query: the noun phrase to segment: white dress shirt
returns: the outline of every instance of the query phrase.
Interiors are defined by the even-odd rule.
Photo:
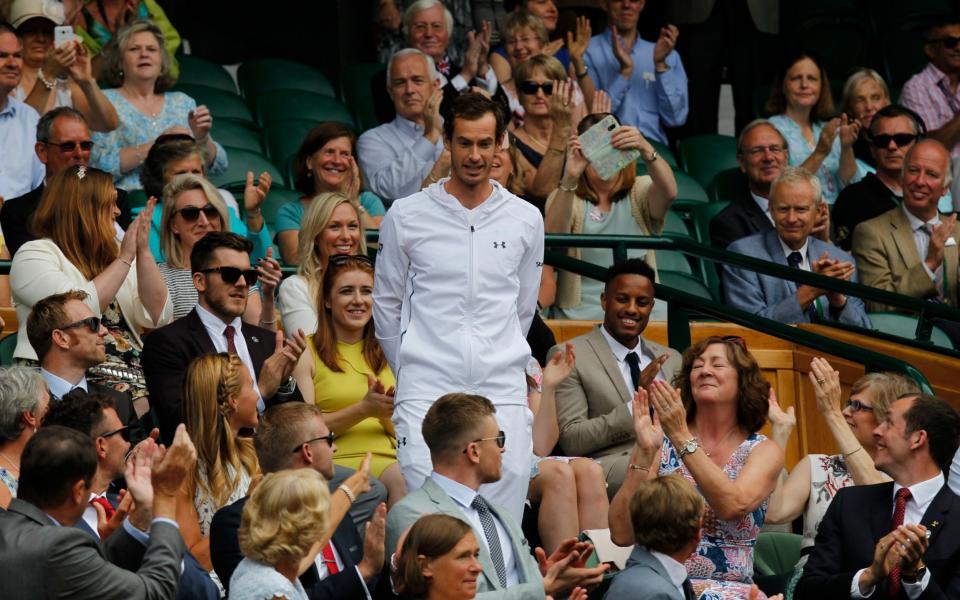
[[[424,127],[397,114],[394,120],[364,132],[357,141],[357,153],[364,176],[365,189],[374,192],[388,205],[393,201],[418,192],[424,179],[428,176],[434,164],[441,156],[443,149],[442,138],[432,144],[424,135]]]
[[[683,588],[683,583],[689,576],[684,564],[679,562],[667,555],[657,551],[647,548],[648,551],[662,564],[668,575],[672,584],[678,589],[682,597],[687,597]]]
[[[631,415],[633,414],[633,407],[632,400],[634,388],[629,366],[626,357],[630,352],[636,352],[640,360],[639,367],[642,372],[654,359],[650,350],[643,343],[643,338],[639,336],[637,345],[633,348],[628,348],[615,339],[606,329],[604,325],[600,325],[600,330],[607,342],[617,362],[618,367],[624,380],[625,386],[629,393],[628,409]],[[656,380],[667,381],[661,369],[655,377]]]
[[[322,551],[316,555],[315,562],[318,572],[318,580],[322,581],[330,576],[329,570],[324,558]],[[344,572],[344,564],[339,552],[331,539],[330,546],[338,572]],[[371,596],[363,577],[359,570],[359,566],[352,567],[360,580],[364,590],[366,599],[371,600]]]
[[[60,400],[68,393],[74,389],[79,388],[86,392],[88,389],[86,377],[82,377],[80,381],[74,384],[67,381],[41,367],[40,372],[46,383],[50,394],[53,399]]]
[[[939,213],[928,221],[923,221],[914,215],[901,204],[901,209],[904,213],[910,225],[914,241],[921,264],[931,280],[935,282],[942,294],[943,263],[934,271],[929,268],[924,261],[927,255],[930,239],[930,235],[924,230],[924,226],[928,226],[932,227],[941,223]]]
[[[257,384],[257,375],[242,330],[243,323],[241,317],[237,316],[230,324],[235,328],[234,343],[238,356],[247,368],[253,382],[253,386],[258,396],[257,409],[262,413],[265,409],[265,404]],[[218,317],[214,315],[197,303],[196,308],[198,315],[208,334],[217,352],[222,353],[228,353],[227,339],[224,333],[227,325]]]

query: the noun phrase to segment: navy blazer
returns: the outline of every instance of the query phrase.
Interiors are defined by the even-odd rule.
[[[724,263],[723,268],[724,293],[727,303],[736,308],[787,324],[811,322],[810,315],[802,309],[796,297],[797,283]],[[776,229],[755,234],[732,243],[727,250],[785,266],[789,266]],[[824,314],[816,320],[827,323],[836,322],[872,329],[872,325],[866,313],[862,299],[847,295],[847,303],[836,320],[831,316],[826,296],[820,298]],[[851,281],[858,282],[856,265],[852,256],[833,245],[809,236],[807,247],[807,261],[816,260],[826,252],[831,259],[840,259],[854,264],[854,272]]]

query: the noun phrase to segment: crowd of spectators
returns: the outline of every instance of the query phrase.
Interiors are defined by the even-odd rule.
[[[568,256],[606,269],[603,281],[545,265],[545,234],[652,236],[663,233],[681,185],[665,154],[677,135],[715,133],[720,62],[725,57],[735,92],[739,185],[710,223],[708,245],[795,269],[954,307],[960,305],[955,170],[960,149],[960,18],[944,18],[924,33],[927,66],[907,82],[897,99],[878,72],[861,67],[846,80],[838,112],[823,59],[810,49],[788,53],[774,76],[762,120],[750,110],[758,74],[735,63],[771,32],[770,14],[754,6],[672,9],[652,41],[640,37],[643,0],[602,0],[609,29],[579,14],[564,32],[555,1],[378,0],[378,53],[386,68],[372,79],[380,124],[360,133],[341,123],[319,122],[306,133],[289,165],[296,194],[267,217],[265,206],[280,183],[267,170],[221,190],[208,178],[228,169],[231,150],[216,141],[215,113],[174,86],[180,37],[155,0],[14,0],[0,9],[0,258],[12,259],[9,281],[0,281],[0,304],[16,306],[15,366],[0,368],[0,596],[39,598],[508,598],[521,600],[600,597],[699,600],[766,599],[752,578],[760,529],[800,519],[802,556],[788,575],[785,598],[960,598],[960,524],[948,520],[960,507],[960,412],[898,373],[867,373],[843,400],[838,367],[816,356],[808,368],[817,410],[840,453],[808,455],[784,469],[797,412],[783,409],[744,337],[708,336],[680,352],[647,339],[646,328],[668,314],[655,295],[661,271],[655,250],[634,250],[614,265],[608,248],[566,248]],[[727,264],[719,269],[726,305],[776,321],[873,330],[869,312],[897,308]],[[542,319],[598,321],[587,333],[558,344]],[[619,574],[581,533],[631,550]],[[935,324],[960,344],[960,323],[937,317]],[[586,140],[602,129],[609,138],[604,158]],[[55,43],[54,27],[73,26],[74,39]],[[368,256],[367,230],[379,230],[375,259]],[[716,40],[728,53],[712,57],[705,40]]]

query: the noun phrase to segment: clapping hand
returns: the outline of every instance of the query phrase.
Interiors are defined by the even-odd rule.
[[[649,396],[657,414],[662,428],[665,435],[672,440],[681,435],[690,438],[686,423],[686,412],[679,389],[674,388],[665,381],[653,380],[649,390]]]
[[[637,447],[644,452],[644,458],[648,458],[652,461],[653,455],[661,449],[664,436],[658,414],[650,409],[649,395],[645,388],[640,388],[635,392],[632,400],[633,422]],[[641,464],[645,463],[641,459]]]
[[[583,152],[581,143],[577,135],[572,135],[568,144],[563,179],[572,182],[570,187],[575,186],[577,182],[589,163]]]
[[[666,70],[667,66],[665,61],[670,52],[674,50],[679,34],[679,29],[674,25],[667,25],[661,29],[656,43],[654,48],[653,59],[655,64],[655,68],[659,71]]]
[[[393,388],[386,390],[381,382],[373,376],[368,374],[368,391],[360,401],[361,405],[365,408],[365,413],[370,417],[381,419],[390,419],[392,415],[394,400]]]
[[[860,121],[849,117],[845,113],[840,116],[840,123],[838,133],[840,137],[842,148],[850,148],[857,140],[861,126]]]
[[[244,191],[244,208],[247,213],[260,209],[268,194],[272,184],[272,178],[269,172],[265,171],[261,173],[257,182],[254,182],[254,172],[248,171],[246,175],[246,179]]]
[[[567,47],[572,60],[577,62],[581,61],[588,47],[592,35],[590,22],[588,18],[584,16],[577,16],[575,30],[567,32]]]
[[[267,248],[267,256],[264,258],[259,258],[257,262],[258,279],[260,284],[260,289],[263,296],[273,298],[276,289],[282,279],[282,270],[278,261],[273,258],[273,246]]]
[[[299,329],[289,337],[285,339],[282,331],[276,332],[275,352],[264,361],[257,383],[260,391],[264,398],[272,397],[280,386],[282,382],[288,378],[306,347],[305,333]]]
[[[838,134],[841,123],[841,118],[837,117],[826,122],[822,129],[816,145],[815,152],[822,156],[826,157],[831,151],[835,140]]]
[[[949,216],[942,218],[940,224],[933,226],[926,258],[923,260],[932,271],[936,271],[943,263],[944,257],[944,250],[947,240],[952,236],[957,219],[957,213],[954,213]]]
[[[774,389],[771,385],[768,395],[768,419],[770,420],[772,429],[772,437],[784,450],[796,424],[795,408],[791,406],[784,412],[779,403]]]
[[[595,90],[591,110],[591,114],[601,114],[610,113],[612,109],[612,102],[608,93],[602,90]]]
[[[556,389],[562,381],[568,377],[574,368],[576,360],[572,344],[566,343],[563,351],[555,353],[548,361],[543,370],[542,387],[545,388]]]
[[[564,80],[552,81],[555,90],[549,99],[549,113],[554,126],[572,125],[571,123],[576,105],[573,90],[573,86],[572,82]]]
[[[194,137],[198,143],[205,143],[208,139],[213,123],[213,117],[206,105],[199,105],[196,109],[188,112],[188,123]]]
[[[840,383],[839,374],[826,359],[816,357],[812,359],[808,375],[814,390],[818,410],[825,417],[833,416],[837,418],[842,418],[842,409],[841,403],[842,393]]]
[[[625,40],[617,33],[616,28],[611,27],[612,43],[612,48],[614,56],[620,66],[619,72],[624,78],[629,79],[632,74],[634,63],[629,51],[626,47]]]

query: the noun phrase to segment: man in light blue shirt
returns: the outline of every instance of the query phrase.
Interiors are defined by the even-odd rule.
[[[647,138],[667,143],[664,127],[678,127],[686,122],[688,111],[687,79],[680,56],[673,50],[678,36],[677,27],[670,25],[662,28],[656,44],[640,39],[637,28],[640,13],[645,5],[644,0],[606,0],[605,4],[612,28],[592,38],[585,56],[587,69],[597,89],[605,90],[611,97],[612,111],[623,124],[637,127]]]
[[[11,93],[20,82],[23,62],[21,42],[12,28],[4,24],[0,24],[0,198],[8,199],[20,196],[34,189],[43,181],[44,167],[33,151],[36,139],[36,127],[40,116],[33,108],[14,98]]]

